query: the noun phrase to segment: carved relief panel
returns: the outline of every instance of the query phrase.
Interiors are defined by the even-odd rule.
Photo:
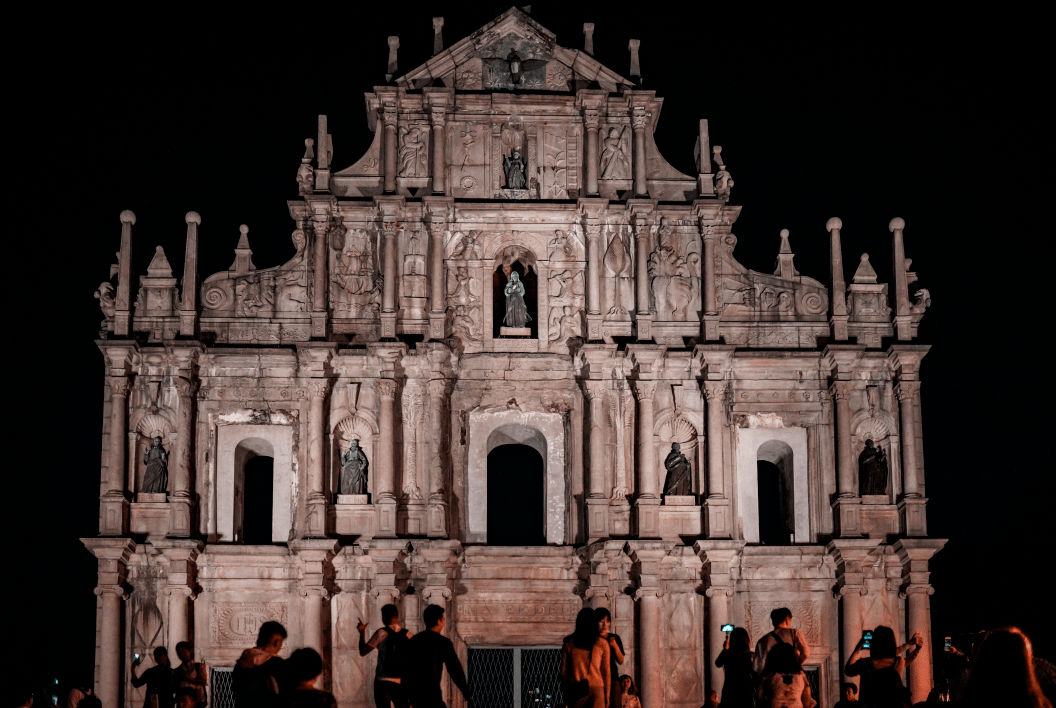
[[[633,234],[629,225],[618,223],[606,225],[602,233],[602,243],[604,250],[602,260],[603,290],[602,297],[604,317],[605,321],[630,321],[630,311],[634,309],[634,251]]]
[[[658,322],[681,321],[699,320],[701,303],[701,245],[698,228],[693,221],[671,220],[665,218],[653,232],[653,249],[649,257],[648,270],[653,307]]]
[[[485,180],[485,152],[488,139],[488,124],[472,122],[452,122],[448,131],[449,147],[448,155],[452,155],[447,184],[451,185],[451,196],[470,198],[482,198],[487,196],[487,186]]]
[[[382,282],[380,271],[380,231],[375,224],[348,224],[332,231],[330,245],[330,304],[335,318],[373,319],[379,316]]]

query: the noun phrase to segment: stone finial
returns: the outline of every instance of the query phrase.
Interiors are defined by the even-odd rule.
[[[398,69],[397,60],[397,51],[400,46],[399,36],[389,36],[387,40],[389,48],[388,63],[387,67],[386,80],[391,82]]]
[[[630,71],[629,73],[631,77],[637,77],[640,82],[641,76],[640,65],[638,52],[640,45],[640,40],[636,39],[630,39],[628,47],[631,55],[630,62]]]
[[[125,210],[120,213],[120,219],[121,223],[126,223],[134,225],[136,222],[136,217],[134,213],[130,210]]]
[[[305,139],[305,144],[306,150],[304,155],[302,158],[302,162],[306,163],[311,161],[315,156],[314,150],[314,146],[315,140],[310,138]]]
[[[244,224],[239,226],[240,236],[239,242],[237,248],[249,248],[248,237],[248,233],[249,229],[247,225]]]
[[[442,28],[444,24],[444,17],[432,17],[432,23],[434,31],[433,56],[435,56],[443,51]]]
[[[837,217],[832,217],[827,221],[826,228],[830,233],[834,230],[842,229],[842,220]]]
[[[782,229],[780,232],[781,244],[779,253],[786,254],[792,253],[789,242],[789,237],[790,233],[788,229]]]
[[[584,52],[592,56],[594,52],[593,38],[593,34],[595,27],[595,23],[584,23],[583,27],[584,41]]]
[[[724,170],[725,166],[722,160],[721,155],[722,147],[717,145],[712,148],[713,160],[720,170]]]
[[[877,275],[870,263],[869,256],[866,252],[861,255],[860,263],[852,279],[854,284],[875,284],[877,281]]]
[[[890,221],[889,226],[889,230],[893,232],[897,230],[904,230],[905,226],[905,220],[899,217],[895,217]]]
[[[194,224],[201,225],[201,218],[198,213],[193,211],[189,211],[185,216],[185,222],[188,224]]]
[[[157,278],[172,278],[172,271],[162,246],[158,245],[154,256],[147,269],[148,277]]]

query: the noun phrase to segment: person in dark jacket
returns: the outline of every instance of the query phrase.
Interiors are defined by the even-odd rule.
[[[311,648],[304,648],[294,651],[284,665],[284,673],[287,683],[283,690],[278,703],[283,708],[337,708],[335,697],[330,693],[316,688],[316,684],[323,671],[323,662],[318,652]]]
[[[752,668],[753,662],[753,654],[747,629],[736,626],[724,642],[724,647],[715,661],[716,666],[724,670],[724,679],[721,702],[722,708],[752,708],[755,704],[755,675]]]
[[[286,630],[279,622],[267,621],[262,624],[258,634],[256,646],[245,650],[236,664],[232,676],[236,705],[257,707],[274,705],[279,689],[283,661],[278,655],[287,636]]]
[[[445,625],[444,608],[436,605],[429,605],[422,615],[427,630],[416,635],[407,642],[408,655],[404,664],[402,685],[413,708],[445,708],[441,690],[441,678],[446,665],[449,676],[467,700],[471,698],[472,693],[452,642],[441,634]]]
[[[407,708],[407,700],[401,684],[402,678],[402,668],[407,642],[413,635],[405,628],[401,628],[398,606],[387,603],[382,609],[382,620],[385,626],[377,630],[369,640],[365,639],[366,624],[360,621],[357,627],[360,635],[359,642],[359,654],[365,656],[377,648],[378,654],[374,683],[374,695],[376,708],[390,708],[390,704],[396,708]]]
[[[166,648],[160,645],[153,650],[155,665],[143,672],[141,676],[137,677],[135,672],[142,659],[136,658],[132,664],[131,682],[133,687],[140,687],[146,684],[147,688],[144,704],[144,708],[174,708],[173,674]]]

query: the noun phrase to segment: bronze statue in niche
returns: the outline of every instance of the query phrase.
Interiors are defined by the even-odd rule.
[[[692,494],[691,487],[692,470],[691,463],[681,451],[679,443],[673,442],[671,446],[671,450],[665,460],[665,466],[667,474],[664,490],[664,495],[683,496]]]
[[[525,289],[518,273],[514,271],[509,274],[510,279],[505,287],[506,305],[506,314],[504,320],[506,326],[514,328],[525,328],[530,320],[524,300]]]
[[[342,452],[340,456],[341,470],[339,489],[339,493],[343,495],[361,495],[367,493],[367,472],[368,462],[366,457],[359,445],[357,440],[353,439],[348,450]]]
[[[888,462],[883,448],[876,447],[873,440],[866,440],[864,448],[858,459],[860,496],[887,494],[888,476]]]
[[[511,157],[503,157],[503,164],[506,180],[506,188],[512,190],[522,190],[526,188],[525,163],[518,150],[513,150]]]
[[[144,452],[144,463],[146,467],[143,484],[142,492],[151,494],[158,493],[162,494],[167,493],[168,481],[167,459],[169,454],[162,448],[162,440],[161,436],[155,436],[151,447]]]

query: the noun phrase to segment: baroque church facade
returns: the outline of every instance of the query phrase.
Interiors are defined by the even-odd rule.
[[[264,620],[280,620],[290,632],[286,650],[311,645],[325,657],[324,683],[343,706],[372,706],[373,655],[359,656],[357,622],[379,627],[381,606],[395,602],[415,632],[427,603],[447,608],[447,628],[475,683],[500,703],[521,707],[566,634],[582,606],[609,607],[645,708],[698,708],[724,678],[714,664],[727,624],[747,627],[753,643],[770,630],[769,611],[788,606],[812,649],[807,667],[825,705],[835,703],[843,665],[865,628],[890,625],[901,642],[920,629],[926,644],[906,677],[917,701],[932,687],[929,560],[945,541],[928,537],[918,372],[928,347],[913,342],[930,294],[913,292],[901,218],[891,220],[895,283],[879,283],[866,255],[846,281],[839,219],[830,219],[831,275],[826,283],[797,272],[787,230],[781,233],[775,273],[749,271],[735,258],[733,180],[702,119],[691,176],[677,171],[657,151],[653,134],[663,100],[637,85],[637,43],[632,40],[629,80],[593,60],[589,24],[584,50],[570,50],[522,11],[512,8],[472,35],[444,49],[438,28],[433,58],[408,74],[396,76],[396,37],[390,38],[390,82],[365,94],[373,145],[356,163],[338,170],[324,116],[296,174],[299,197],[288,202],[295,256],[283,266],[258,269],[243,226],[230,269],[198,280],[198,214],[188,213],[184,273],[179,284],[161,247],[136,287],[130,263],[134,214],[123,211],[119,260],[97,293],[105,318],[99,344],[105,363],[99,534],[83,542],[98,559],[96,686],[105,706],[139,704],[143,695],[128,682],[133,654],[190,639],[210,667],[214,705],[222,705],[231,667]],[[526,323],[506,319],[514,273],[522,285]],[[518,533],[489,534],[506,516]],[[446,688],[449,705],[462,707],[461,694]]]

